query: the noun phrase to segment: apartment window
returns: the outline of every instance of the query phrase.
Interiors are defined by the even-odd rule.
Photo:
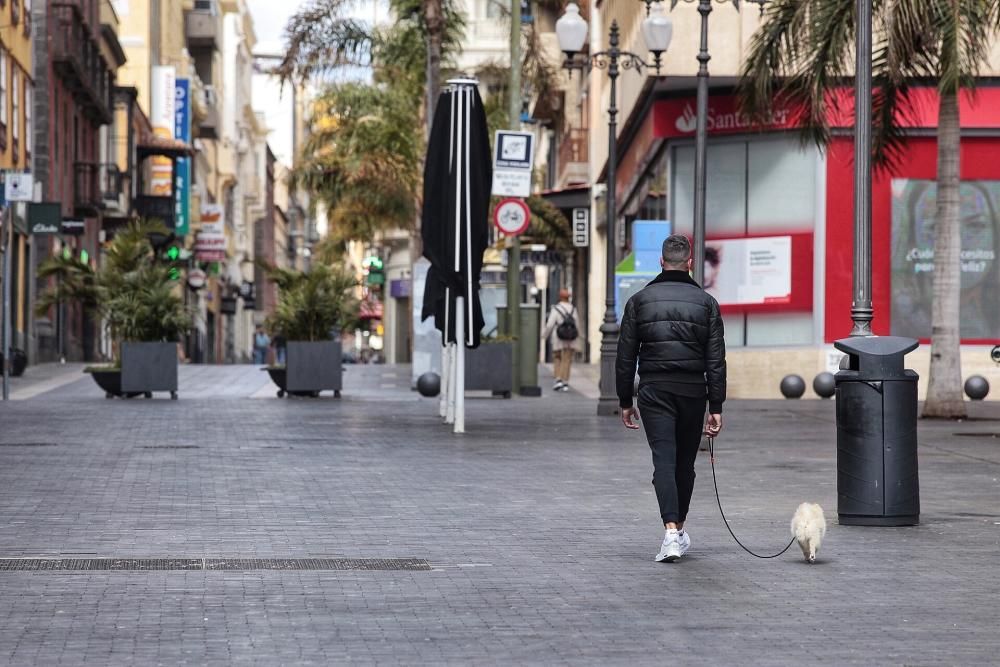
[[[19,89],[19,73],[17,68],[13,68],[11,74],[12,117],[11,120],[11,126],[13,145],[13,152],[14,160],[17,162],[19,145],[21,120],[20,111],[21,107]]]
[[[33,90],[26,80],[24,88],[24,105],[25,123],[24,144],[26,157],[30,156],[32,148],[32,135],[33,131],[32,118],[32,102]]]
[[[8,120],[8,57],[6,51],[0,50],[0,126],[2,126],[2,131],[4,142],[6,138],[6,127]]]
[[[486,4],[485,13],[486,18],[495,19],[504,18],[504,7],[510,6],[508,1],[501,5],[501,0],[484,0]]]

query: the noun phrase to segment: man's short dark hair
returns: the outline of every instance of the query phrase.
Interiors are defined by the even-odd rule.
[[[689,241],[685,235],[675,234],[666,238],[662,246],[662,258],[665,264],[672,266],[680,266],[685,264],[691,255],[691,246]]]

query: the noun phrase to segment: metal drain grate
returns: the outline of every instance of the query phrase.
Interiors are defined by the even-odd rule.
[[[8,558],[0,560],[0,572],[11,571],[204,571],[295,570],[388,571],[427,571],[432,568],[426,560],[413,558],[236,558],[231,559],[221,558],[196,559],[188,558],[173,559],[163,558],[64,558],[56,559]]]
[[[147,449],[197,449],[201,447],[197,445],[149,445],[147,446],[141,446],[138,448]]]
[[[9,443],[0,443],[0,447],[38,447],[57,446],[58,443],[44,442],[11,442]]]

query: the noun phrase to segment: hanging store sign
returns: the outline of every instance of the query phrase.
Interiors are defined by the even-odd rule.
[[[188,278],[187,282],[189,287],[194,290],[202,289],[205,285],[207,280],[207,274],[202,269],[195,268],[188,271]]]
[[[60,233],[62,220],[62,207],[60,203],[54,202],[45,202],[43,203],[29,203],[27,215],[30,233],[34,235],[47,235]]]
[[[185,236],[190,230],[190,158],[183,157],[176,160],[176,172],[174,232],[179,237]],[[178,78],[175,82],[174,137],[186,143],[191,143],[191,119],[190,80]]]
[[[201,210],[201,226],[195,238],[194,250],[197,261],[211,262],[222,261],[226,259],[227,239],[225,233],[225,224],[222,219],[222,208],[216,204],[204,204]]]
[[[588,247],[590,244],[590,210],[587,208],[574,208],[572,212],[572,231],[573,245],[576,247]]]
[[[530,197],[534,150],[534,135],[529,132],[496,131],[493,174],[492,194],[496,196],[509,197]]]
[[[501,201],[496,207],[494,213],[494,223],[501,232],[508,236],[516,236],[521,234],[529,228],[531,216],[530,209],[521,199],[509,198]]]
[[[176,69],[171,66],[158,66],[152,68],[151,109],[150,120],[154,136],[171,139],[175,138],[176,84]],[[150,159],[150,195],[168,197],[172,195],[173,177],[173,162],[169,157],[155,156]]]
[[[65,219],[61,221],[61,232],[66,235],[72,235],[79,236],[85,233],[86,224],[84,220],[71,220]]]

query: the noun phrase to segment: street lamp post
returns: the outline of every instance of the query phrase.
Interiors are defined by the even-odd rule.
[[[642,25],[643,36],[653,57],[653,63],[647,63],[641,56],[619,49],[619,29],[617,21],[613,21],[610,29],[608,50],[592,53],[579,60],[575,55],[582,50],[588,33],[588,26],[579,13],[579,8],[574,2],[568,5],[564,14],[557,22],[556,30],[561,50],[567,55],[563,67],[570,70],[594,67],[607,70],[610,81],[609,136],[606,187],[606,307],[604,321],[600,329],[602,336],[601,349],[600,396],[597,414],[616,414],[618,407],[615,386],[615,366],[619,329],[615,308],[614,271],[616,263],[615,232],[617,215],[615,197],[617,154],[617,124],[616,83],[620,69],[633,69],[640,73],[645,67],[653,67],[659,75],[662,54],[667,50],[672,36],[672,22],[664,13],[659,3],[653,4],[652,0],[644,0],[647,8],[647,16]]]
[[[700,29],[700,44],[698,56],[699,67],[697,75],[696,123],[695,176],[695,188],[693,234],[693,278],[699,285],[703,284],[704,274],[707,192],[707,135],[708,89],[709,78],[708,63],[711,58],[708,49],[708,22],[712,9],[713,0],[684,0],[689,3],[698,2],[698,11],[701,16]],[[740,0],[714,0],[721,4],[731,3],[738,11],[740,7]],[[747,0],[759,5],[762,16],[767,0]],[[671,0],[671,10],[675,8],[680,0]]]
[[[872,0],[856,0],[857,20],[855,42],[856,53],[855,102],[855,134],[854,157],[855,166],[854,221],[853,296],[851,314],[853,325],[850,336],[872,336],[873,310],[871,292],[872,279],[871,270],[871,239],[872,191],[871,168],[872,134],[871,126],[872,110],[871,92],[872,80]]]

